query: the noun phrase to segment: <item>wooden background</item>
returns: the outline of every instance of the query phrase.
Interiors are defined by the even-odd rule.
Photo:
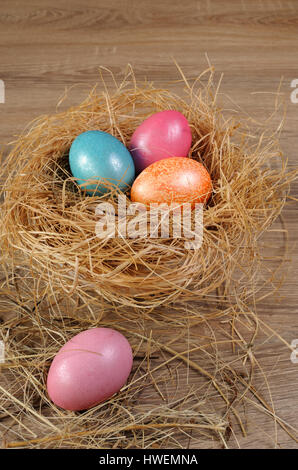
[[[281,92],[288,109],[281,144],[291,166],[297,165],[298,134],[298,105],[291,102],[291,81],[298,77],[298,0],[192,0],[188,1],[166,0],[91,0],[81,1],[0,0],[0,78],[5,84],[5,103],[0,105],[0,144],[6,145],[32,119],[39,115],[55,112],[56,103],[68,85],[79,84],[70,94],[70,103],[79,103],[90,87],[98,80],[98,65],[107,66],[120,78],[128,62],[133,65],[137,79],[147,78],[164,87],[170,81],[180,78],[172,58],[174,57],[188,77],[194,77],[207,67],[206,53],[219,74],[224,73],[221,91],[228,94],[244,111],[261,120],[268,117],[274,106],[274,95],[282,78]],[[287,280],[281,291],[283,297],[279,304],[269,298],[259,307],[259,315],[283,336],[289,343],[298,337],[298,290],[297,203],[284,209],[284,217],[289,234],[292,263]],[[259,351],[265,362],[277,414],[293,426],[297,426],[298,406],[298,365],[290,362],[290,351],[278,341],[260,344]],[[248,437],[239,441],[241,447],[272,447],[273,426],[260,415],[251,420]],[[279,431],[277,440],[281,447],[298,447],[285,433]],[[292,186],[292,194],[298,196],[298,183]]]

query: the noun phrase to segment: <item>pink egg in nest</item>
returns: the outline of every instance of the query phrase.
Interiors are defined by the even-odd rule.
[[[131,347],[128,341],[121,333],[109,328],[94,328],[82,332],[72,338],[59,350],[50,367],[47,380],[47,390],[52,401],[61,408],[74,411],[88,409],[107,399],[120,390],[127,380],[132,368],[133,358]]]
[[[137,173],[139,173],[151,164],[159,160],[171,157],[186,157],[191,147],[192,136],[190,127],[188,121],[182,113],[174,110],[165,110],[152,115],[143,122],[135,131],[132,136],[129,146],[131,153],[133,157]]]

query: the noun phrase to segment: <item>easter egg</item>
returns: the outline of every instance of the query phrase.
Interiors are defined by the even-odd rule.
[[[131,347],[127,340],[121,333],[109,328],[94,328],[79,333],[63,345],[55,357],[49,369],[47,381],[47,388],[49,396],[56,405],[67,410],[80,410],[87,409],[109,398],[125,384],[131,371],[133,358]]]
[[[166,204],[176,203],[180,204],[184,203],[191,202],[193,208],[195,203],[204,203],[209,199],[212,189],[212,184],[210,176],[206,168],[200,163],[190,158],[176,157],[172,157],[155,162],[146,168],[135,180],[131,190],[131,201],[148,205],[152,203],[168,203]]]
[[[154,114],[148,118],[137,128],[132,136],[129,147],[134,160],[137,174],[148,166],[156,161],[167,158],[174,157],[186,157],[190,149],[192,137],[190,128],[187,119],[180,112],[173,110],[166,110]]]
[[[135,169],[133,160],[131,154],[123,144],[115,137],[105,132],[97,130],[90,130],[79,135],[72,143],[69,153],[69,162],[72,175],[76,178],[79,185],[83,185],[89,194],[94,194],[99,195],[107,192],[112,189],[109,183],[117,186],[122,190],[126,190],[133,182],[135,175]],[[85,185],[88,179],[97,180],[94,184]]]

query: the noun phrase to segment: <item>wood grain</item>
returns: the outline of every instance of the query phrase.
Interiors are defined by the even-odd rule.
[[[98,66],[102,65],[111,69],[120,78],[128,62],[134,67],[137,79],[147,78],[162,86],[180,78],[173,60],[173,56],[188,77],[194,77],[207,67],[206,53],[217,71],[217,76],[224,74],[221,92],[230,96],[240,109],[262,121],[268,117],[274,106],[275,93],[282,78],[281,92],[287,105],[287,116],[280,143],[292,166],[297,166],[298,132],[298,105],[290,102],[291,81],[298,77],[297,61],[298,55],[298,2],[270,0],[204,0],[183,2],[175,0],[154,1],[132,0],[41,1],[37,0],[25,1],[0,0],[0,79],[5,82],[6,102],[0,105],[0,144],[10,143],[29,121],[41,114],[48,114],[55,111],[57,102],[67,86],[78,84],[70,93],[68,104],[78,103],[99,78]],[[298,337],[298,290],[297,203],[284,209],[283,216],[289,232],[289,240],[292,262],[286,283],[281,290],[282,300],[278,303],[271,297],[258,306],[259,316],[273,327],[289,342]],[[298,364],[291,364],[289,350],[273,337],[270,341],[258,344],[258,356],[269,377],[276,413],[293,426],[297,427],[298,405]],[[250,416],[248,437],[239,439],[239,445],[245,448],[260,447],[269,448],[273,446],[272,435],[275,429],[272,422],[252,409]],[[281,447],[298,447],[286,434],[278,430],[277,441]],[[275,233],[269,233],[265,243],[276,245]],[[264,378],[259,372],[258,383],[261,388],[265,388]],[[298,197],[298,182],[292,186],[292,195]],[[205,447],[212,444],[196,443]],[[4,147],[6,153],[9,147]]]

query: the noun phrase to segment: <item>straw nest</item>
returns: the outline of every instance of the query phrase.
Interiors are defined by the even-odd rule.
[[[76,292],[89,301],[102,299],[117,304],[150,309],[176,300],[215,299],[232,294],[230,287],[233,282],[233,296],[236,291],[247,297],[247,281],[255,274],[255,263],[258,258],[258,238],[279,214],[285,201],[290,179],[283,156],[279,150],[277,135],[252,137],[249,128],[240,128],[234,119],[227,119],[216,103],[217,89],[213,82],[213,72],[209,70],[191,85],[183,80],[180,97],[166,89],[155,88],[151,83],[136,83],[131,70],[112,91],[105,88],[101,93],[94,88],[84,102],[63,112],[38,118],[16,141],[2,169],[2,176],[7,175],[3,185],[5,196],[2,206],[1,244],[6,254],[11,258],[21,255],[22,265],[28,264],[38,278],[46,280],[52,288],[71,295]],[[197,249],[185,249],[186,238],[159,238],[141,237],[133,239],[120,237],[100,239],[96,235],[96,205],[104,200],[113,204],[117,215],[116,190],[112,188],[107,197],[87,196],[77,186],[68,169],[68,151],[75,137],[86,130],[98,129],[111,133],[127,145],[133,132],[140,123],[151,114],[166,109],[174,109],[183,113],[189,121],[192,131],[192,144],[189,157],[202,162],[211,174],[213,185],[212,197],[204,208],[203,245]]]

